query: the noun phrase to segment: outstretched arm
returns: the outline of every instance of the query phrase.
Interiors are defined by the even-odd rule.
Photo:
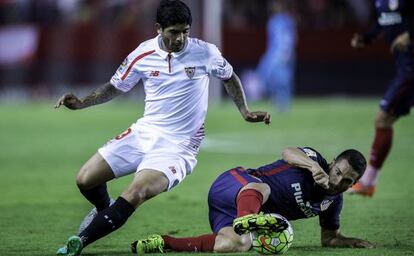
[[[361,248],[374,248],[375,246],[373,243],[366,240],[363,240],[358,238],[346,237],[340,233],[339,229],[335,230],[329,230],[322,228],[321,229],[321,243],[323,247],[340,247]]]
[[[326,189],[328,188],[329,177],[318,163],[309,157],[301,150],[297,148],[289,147],[282,152],[282,156],[283,160],[292,165],[297,167],[306,169],[311,172],[316,183]]]
[[[81,109],[91,106],[101,104],[109,101],[119,95],[123,93],[123,92],[117,89],[110,83],[107,83],[102,86],[96,89],[84,98],[80,99],[72,93],[68,93],[59,98],[59,99],[55,105],[55,108],[59,108],[62,104],[63,105],[72,110]]]
[[[223,82],[227,92],[230,96],[236,105],[244,119],[249,122],[263,122],[266,124],[270,124],[271,121],[270,114],[262,111],[250,112],[247,105],[245,95],[239,77],[233,72],[231,78]]]
[[[351,47],[358,49],[364,48],[366,46],[370,44],[378,38],[382,31],[382,29],[380,25],[376,22],[376,24],[367,32],[362,34],[356,33],[351,40]]]

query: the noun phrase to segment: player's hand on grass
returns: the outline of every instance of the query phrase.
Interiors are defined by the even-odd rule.
[[[353,246],[355,248],[374,248],[375,246],[375,244],[369,241],[360,239],[354,239],[356,240]]]
[[[244,119],[249,122],[263,122],[266,124],[270,124],[271,122],[271,117],[269,113],[267,112],[259,111],[249,112],[251,111],[247,111],[242,113]]]
[[[355,248],[374,248],[375,244],[369,241],[360,239],[359,238],[347,237],[342,234],[339,230],[329,230],[322,228],[321,233],[321,242],[323,247],[339,247],[344,248],[342,247]]]
[[[340,237],[335,237],[337,238],[333,238],[329,243],[323,245],[323,246],[328,247],[355,248],[374,248],[375,246],[375,244],[366,240],[364,240],[356,238]]]
[[[392,43],[390,47],[390,51],[393,52],[396,50],[404,52],[408,51],[408,48],[410,44],[410,37],[408,32],[405,32],[396,37]]]
[[[67,107],[68,108],[73,110],[82,108],[82,104],[81,100],[77,98],[74,94],[70,93],[68,93],[59,98],[59,99],[57,102],[54,107],[57,108],[58,108],[63,105]]]
[[[351,47],[357,49],[361,49],[365,47],[366,45],[363,39],[362,35],[358,34],[354,34],[353,38],[351,40]]]

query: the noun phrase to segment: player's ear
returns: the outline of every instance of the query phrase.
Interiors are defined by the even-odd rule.
[[[160,34],[162,33],[162,28],[161,24],[157,23],[156,22],[155,26],[157,33]]]

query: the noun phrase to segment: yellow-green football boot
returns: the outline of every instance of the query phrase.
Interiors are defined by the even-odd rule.
[[[138,255],[142,255],[146,253],[163,253],[164,251],[164,242],[163,238],[159,235],[155,234],[147,237],[146,239],[140,240],[135,241],[131,243],[131,250],[134,254]]]

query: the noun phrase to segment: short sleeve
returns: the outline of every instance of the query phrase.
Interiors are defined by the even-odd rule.
[[[138,83],[141,78],[141,75],[135,67],[135,58],[136,60],[134,52],[130,54],[129,54],[127,58],[124,60],[110,80],[110,83],[116,88],[124,92],[126,92],[130,90]]]
[[[314,149],[309,147],[303,147],[298,149],[302,150],[309,158],[310,158],[318,163],[324,170],[328,170],[328,164],[326,160],[327,159],[324,159],[320,153]]]
[[[208,45],[208,55],[209,65],[208,69],[210,74],[222,80],[226,80],[230,79],[233,73],[233,68],[229,62],[223,57],[221,53],[215,45],[209,44]]]
[[[319,214],[319,222],[321,227],[328,230],[335,230],[339,229],[340,225],[340,214],[342,209],[343,201],[343,195],[341,194],[334,198],[334,200],[331,204],[327,210],[323,211]]]

